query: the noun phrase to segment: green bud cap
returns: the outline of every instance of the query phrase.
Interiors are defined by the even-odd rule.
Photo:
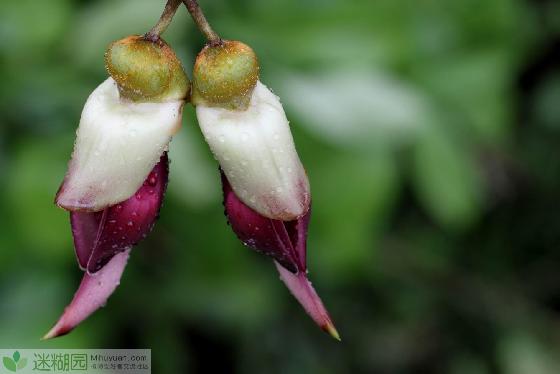
[[[238,41],[220,41],[220,43],[206,45],[198,55],[194,64],[192,100],[194,105],[204,105],[229,109],[243,110],[248,107],[253,90],[257,82],[259,74],[259,67],[256,55],[250,47]]]
[[[172,49],[161,39],[149,40],[142,36],[133,35],[114,42],[109,46],[105,55],[105,61],[106,69],[118,85],[121,96],[136,102],[160,102],[187,99],[190,83],[179,60]]]

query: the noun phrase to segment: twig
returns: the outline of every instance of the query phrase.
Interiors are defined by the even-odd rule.
[[[217,33],[213,30],[203,14],[202,10],[196,0],[183,0],[183,4],[184,3],[196,24],[199,29],[205,36],[211,44],[217,44],[221,43],[221,39]]]
[[[158,40],[160,36],[167,28],[170,24],[178,8],[181,3],[181,0],[168,0],[164,9],[158,21],[154,26],[149,32],[145,34],[146,39],[154,41]]]

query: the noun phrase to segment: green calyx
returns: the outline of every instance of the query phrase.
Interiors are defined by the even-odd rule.
[[[107,70],[118,86],[121,97],[136,102],[159,102],[188,99],[190,82],[184,71],[180,62],[172,49],[162,39],[150,40],[142,36],[133,35],[114,42],[109,46],[105,55],[105,63]]]
[[[258,60],[253,50],[245,44],[238,41],[220,41],[219,43],[206,45],[196,58],[193,73],[192,104],[197,105],[203,105],[238,110],[244,110],[248,107],[253,90],[258,80],[259,72]]]

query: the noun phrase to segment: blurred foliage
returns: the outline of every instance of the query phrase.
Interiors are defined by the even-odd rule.
[[[158,19],[164,0],[76,1],[3,0],[0,4],[0,198],[0,347],[151,348],[156,373],[203,372],[274,373],[357,373],[550,374],[560,372],[560,221],[556,215],[560,193],[560,10],[558,1],[498,0],[409,1],[333,0],[230,0],[200,1],[215,29],[228,39],[239,39],[251,45],[260,57],[263,80],[283,98],[297,145],[313,185],[314,213],[309,234],[310,275],[336,322],[344,342],[338,344],[319,332],[282,285],[270,261],[247,250],[235,239],[223,216],[217,167],[201,137],[192,108],[185,111],[184,128],[171,145],[171,181],[161,217],[151,236],[135,249],[121,285],[108,304],[69,336],[46,342],[38,342],[69,301],[81,275],[75,263],[67,214],[51,203],[65,171],[81,109],[89,93],[104,79],[103,53],[107,44],[128,34],[145,32]],[[165,36],[189,70],[203,40],[182,8]]]

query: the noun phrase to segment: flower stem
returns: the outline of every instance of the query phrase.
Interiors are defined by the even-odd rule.
[[[181,3],[181,0],[168,0],[162,13],[158,21],[154,26],[149,32],[145,34],[145,38],[149,40],[155,41],[159,39],[160,35],[165,31],[170,24],[178,8]]]
[[[183,4],[184,3],[196,24],[199,29],[205,36],[211,44],[221,44],[221,39],[217,33],[213,30],[203,14],[202,10],[196,0],[183,0]]]

